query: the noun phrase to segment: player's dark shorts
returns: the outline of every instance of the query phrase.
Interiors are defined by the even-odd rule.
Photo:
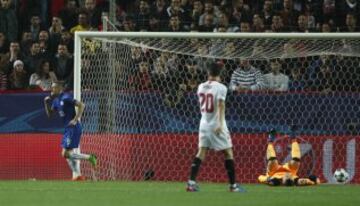
[[[74,126],[70,126],[66,127],[64,133],[61,144],[63,148],[67,149],[78,148],[79,146],[82,132],[82,128],[80,123],[78,123]]]

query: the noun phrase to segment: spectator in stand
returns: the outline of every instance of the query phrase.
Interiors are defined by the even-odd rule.
[[[44,30],[41,30],[39,34],[39,40],[40,52],[42,56],[42,58],[45,58],[49,60],[53,57],[55,52],[54,51],[53,47],[55,46],[55,42],[53,42],[48,38],[50,38],[49,35],[48,31]]]
[[[245,5],[243,0],[234,0],[233,3],[233,11],[230,18],[229,19],[231,24],[236,25],[240,25],[241,22],[248,21],[246,22],[250,21],[251,16],[251,12],[249,7],[246,3]]]
[[[51,53],[54,54],[56,53],[57,47],[60,44],[62,32],[65,30],[64,26],[62,25],[62,21],[59,17],[55,16],[52,19],[52,23],[50,28],[48,30],[49,34],[50,42]]]
[[[212,0],[206,0],[204,4],[204,12],[199,18],[199,24],[197,25],[201,26],[205,24],[206,18],[206,17],[210,15],[212,16],[212,20],[211,24],[214,25],[218,24],[218,16],[220,13],[220,12],[216,6],[215,7]]]
[[[206,74],[203,73],[198,67],[196,63],[193,59],[187,59],[185,63],[185,66],[186,68],[183,75],[182,74],[183,79],[182,80],[182,84],[180,84],[180,88],[185,91],[192,92],[196,92],[196,90],[199,84],[204,81],[206,80]]]
[[[10,8],[12,3],[12,0],[1,0],[0,3],[1,3],[0,14],[0,32],[4,34],[9,41],[13,41],[17,40],[18,34],[18,23],[15,11],[14,9]]]
[[[129,84],[132,89],[142,91],[149,90],[152,88],[152,84],[150,74],[150,65],[147,59],[145,58],[143,58],[139,63],[137,66],[138,67],[136,72],[129,77]]]
[[[0,70],[0,91],[3,91],[7,89],[7,76],[4,72]]]
[[[134,21],[132,16],[127,16],[123,19],[122,26],[122,30],[125,31],[129,31],[129,32],[137,30],[136,29],[136,25]]]
[[[328,23],[323,23],[321,27],[321,32],[324,32],[322,33],[327,32],[332,32],[333,30],[330,26],[330,24]]]
[[[85,11],[87,14],[89,19],[91,30],[99,30],[99,26],[101,25],[102,7],[101,6],[97,6],[96,1],[97,0],[85,0],[84,7]]]
[[[31,45],[32,45],[33,40],[31,34],[32,33],[28,31],[24,31],[22,35],[22,38],[20,44],[21,50],[23,51],[23,55],[25,56],[29,55]]]
[[[161,23],[159,17],[153,14],[152,13],[149,17],[149,24],[148,31],[153,32],[163,31],[163,26],[162,28]]]
[[[236,70],[237,66],[236,60],[233,58],[236,56],[238,49],[234,41],[230,41],[225,43],[224,52],[224,56],[231,57],[228,59],[223,59],[222,61],[224,64],[224,70],[223,70],[221,78],[222,78],[222,82],[224,82],[224,84],[228,86],[231,81],[231,77],[234,71]]]
[[[285,32],[289,31],[287,26],[286,28],[285,25],[284,27],[283,21],[281,16],[275,14],[272,19],[271,31],[274,32]]]
[[[240,25],[240,32],[251,32],[251,26],[249,22],[243,21],[245,22],[241,22]]]
[[[337,17],[338,19],[336,12],[335,0],[323,0],[321,4],[319,5],[321,9],[319,13],[321,13],[321,14],[318,19],[321,22],[328,22],[335,19],[337,21],[333,23],[335,24],[338,25],[344,25],[345,23],[345,22],[339,19],[338,21]]]
[[[229,20],[226,14],[224,13],[220,13],[219,15],[217,27],[214,30],[214,32],[220,32],[219,29],[220,28],[224,28],[225,32],[234,32],[236,31],[236,27],[234,27],[229,24]]]
[[[148,0],[140,0],[138,10],[136,13],[137,13],[135,16],[135,22],[138,30],[143,31],[147,31],[149,30],[149,26],[150,10],[149,5],[147,1]]]
[[[192,8],[193,2],[193,0],[181,0],[181,6],[186,12],[190,12]]]
[[[151,11],[152,15],[157,17],[159,21],[160,27],[160,31],[162,31],[166,30],[169,19],[167,12],[167,8],[165,0],[156,0],[152,6]]]
[[[235,91],[239,92],[244,91],[255,91],[263,89],[265,86],[264,78],[263,75],[260,70],[254,67],[250,64],[249,60],[245,59],[240,59],[242,60],[239,60],[237,69],[232,74],[230,83],[229,88],[231,91]]]
[[[289,91],[303,91],[305,88],[305,81],[301,71],[301,68],[297,67],[293,68],[292,68],[290,72],[289,89]]]
[[[72,83],[73,71],[73,58],[70,53],[69,53],[66,45],[64,44],[59,44],[58,47],[57,53],[55,56],[53,64],[55,76],[56,76],[58,80],[66,82],[65,83],[65,85],[67,85],[71,87]]]
[[[258,14],[254,14],[253,17],[253,32],[264,32],[265,30],[265,26],[263,22],[264,22],[260,15]]]
[[[34,41],[38,41],[38,37],[39,33],[42,29],[41,20],[39,16],[40,15],[34,14],[31,16],[29,30],[31,33],[33,42]]]
[[[266,81],[267,88],[273,91],[287,91],[288,89],[289,81],[289,77],[281,72],[282,67],[282,63],[280,59],[274,58],[276,59],[271,59],[270,62],[271,72],[267,74],[264,75],[265,83]]]
[[[90,29],[89,21],[88,16],[86,12],[80,12],[78,15],[78,24],[75,26],[71,28],[70,33],[73,34],[77,31],[89,31]]]
[[[292,29],[292,28],[296,27],[297,24],[296,24],[298,17],[298,12],[294,9],[293,4],[293,0],[283,0],[283,6],[282,10],[279,11],[279,13],[282,19],[283,23],[285,27],[288,27]]]
[[[312,31],[314,30],[309,29],[308,26],[308,20],[307,16],[306,16],[302,14],[298,16],[297,27],[295,31],[302,33],[314,32]]]
[[[360,9],[360,5],[359,1],[355,0],[346,0],[344,1],[340,1],[336,2],[336,7],[340,9],[339,13],[345,14],[351,12],[355,14],[355,15],[359,15]]]
[[[73,53],[74,49],[74,42],[70,33],[70,32],[66,30],[61,33],[61,36],[59,44],[61,44],[66,45],[67,49],[68,49],[69,53]]]
[[[171,32],[184,32],[185,30],[182,24],[180,17],[176,15],[170,17],[168,31]]]
[[[38,66],[37,71],[30,76],[29,85],[34,87],[39,87],[41,90],[46,91],[50,91],[52,83],[56,82],[57,80],[55,73],[52,70],[50,66],[50,62],[47,60],[42,60]]]
[[[273,8],[272,1],[270,0],[265,0],[263,5],[263,9],[260,15],[264,20],[264,26],[268,28],[270,28],[270,27],[272,23],[273,12]]]
[[[199,31],[202,32],[213,32],[214,30],[214,15],[210,13],[206,13],[208,14],[205,14],[203,21],[204,21],[202,25],[199,26]]]
[[[62,24],[62,19],[56,16],[55,15],[52,19],[52,23],[48,31],[49,31],[50,35],[54,35],[57,34],[57,35],[61,34],[62,30],[63,32],[65,28],[64,27]]]
[[[170,6],[167,9],[168,18],[170,18],[173,16],[178,16],[179,20],[183,22],[185,24],[183,25],[186,29],[190,28],[191,20],[190,16],[187,13],[181,6],[181,0],[171,0]],[[171,21],[170,19],[169,21]]]
[[[22,54],[20,46],[18,42],[11,42],[10,45],[9,52],[1,56],[0,57],[0,69],[8,75],[11,73],[14,67],[13,66],[15,61],[18,60],[24,59]]]
[[[49,4],[52,2],[48,0],[28,0],[24,1],[21,1],[21,3],[25,8],[23,12],[26,19],[28,17],[28,13],[32,14],[37,13],[39,17],[41,20],[43,26],[48,27],[49,9]],[[18,0],[15,1],[19,2]]]
[[[9,76],[8,81],[9,79],[9,84],[8,88],[11,89],[24,89],[28,88],[29,79],[27,74],[24,68],[24,65],[22,61],[20,60],[16,60],[13,65],[13,69]]]
[[[166,10],[168,17],[169,18],[174,15],[176,15],[181,16],[185,14],[185,10],[181,7],[181,0],[171,0],[170,4],[167,8]]]
[[[342,32],[359,32],[360,30],[358,26],[357,25],[357,18],[354,14],[350,13],[349,12],[346,16],[346,22],[345,20],[346,27],[342,29]]]
[[[29,55],[27,55],[24,57],[24,61],[25,65],[27,65],[26,70],[28,74],[31,74],[35,72],[37,67],[38,67],[39,63],[42,58],[42,56],[40,52],[40,46],[39,42],[33,42],[31,46]]]
[[[69,30],[75,26],[76,26],[77,22],[78,13],[78,9],[77,5],[76,0],[65,0],[65,7],[59,11],[59,18],[62,19],[63,23],[64,26],[66,30]]]
[[[357,0],[344,0],[342,1],[335,1],[334,4],[334,13],[336,14],[336,18],[334,19],[338,20],[338,25],[344,25],[346,22],[346,15],[350,13],[354,15],[355,17],[359,17],[360,15],[360,2]]]
[[[337,85],[340,85],[339,82],[338,76],[337,76],[336,72],[339,68],[336,67],[333,62],[332,63],[329,59],[323,63],[322,64],[319,71],[316,76],[316,78],[313,83],[313,85],[309,85],[312,90],[318,91],[326,93],[337,90],[336,89]]]
[[[46,42],[46,44],[49,44],[50,39],[48,31],[44,30],[40,31],[39,34],[38,41],[41,42]]]
[[[158,56],[153,64],[153,69],[151,73],[151,82],[152,80],[153,89],[161,91],[164,91],[167,85],[167,81],[169,73],[168,67],[167,64],[169,56],[167,55],[170,53],[165,52],[161,52],[159,58]]]
[[[305,5],[305,9],[303,13],[306,16],[308,24],[308,28],[312,31],[315,31],[317,24],[317,22],[319,18],[317,18],[319,11],[320,13],[319,9],[311,7],[316,3],[308,2]]]
[[[9,48],[9,46],[7,42],[6,37],[3,33],[0,33],[0,62],[3,55],[4,55],[8,52]],[[5,71],[5,68],[0,66],[0,91],[3,91],[7,89],[7,71]]]
[[[7,39],[4,33],[0,32],[0,56],[8,52],[9,50],[9,44]]]
[[[194,24],[194,25],[198,26],[199,25],[199,21],[200,17],[203,13],[203,4],[201,0],[194,0],[193,3],[192,9],[190,13],[190,16],[191,20]]]
[[[142,60],[144,56],[140,47],[131,47],[131,55],[130,64],[132,68],[132,71],[135,71],[136,69],[136,65],[138,65]]]

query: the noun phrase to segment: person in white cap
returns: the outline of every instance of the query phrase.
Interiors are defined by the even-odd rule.
[[[13,70],[9,76],[9,89],[26,89],[28,86],[28,78],[27,73],[24,69],[24,63],[20,60],[16,60],[13,65]]]

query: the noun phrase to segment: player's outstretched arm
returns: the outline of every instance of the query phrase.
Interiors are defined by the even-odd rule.
[[[311,178],[299,178],[297,181],[297,185],[300,186],[310,186],[320,184],[320,182],[319,178],[315,177],[315,179]]]
[[[49,118],[51,117],[54,111],[51,107],[51,103],[52,99],[50,96],[46,96],[44,99],[44,104],[46,113]]]

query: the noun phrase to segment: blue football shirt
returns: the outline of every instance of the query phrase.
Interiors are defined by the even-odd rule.
[[[66,127],[68,126],[70,121],[75,117],[76,113],[75,108],[75,104],[76,100],[74,99],[72,94],[70,93],[62,92],[64,93],[60,93],[60,95],[53,100],[52,105],[52,109],[57,110],[60,116],[63,120],[64,126]]]

